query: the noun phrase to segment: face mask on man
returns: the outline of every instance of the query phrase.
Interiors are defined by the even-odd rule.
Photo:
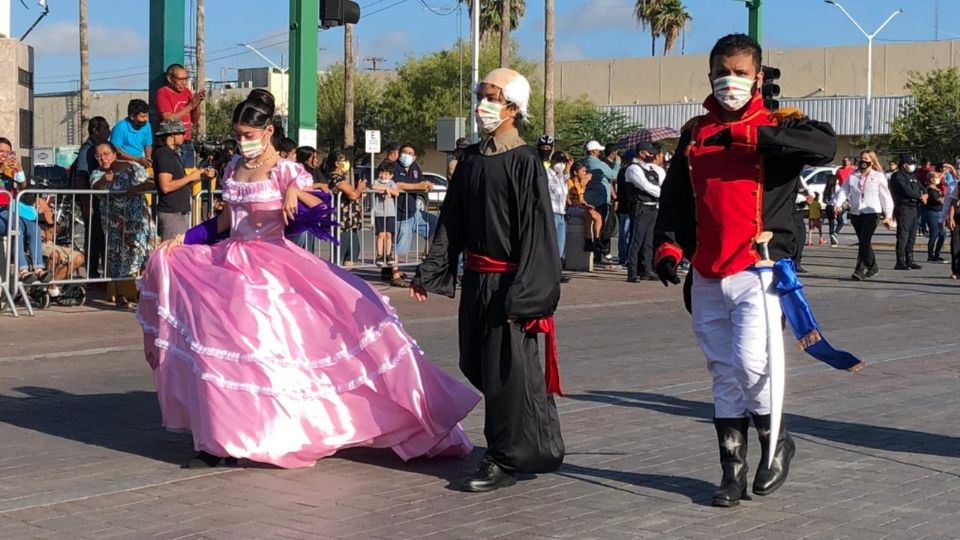
[[[914,164],[908,164],[906,168],[909,173],[914,173],[916,170],[916,165]]]
[[[732,75],[719,78],[713,81],[713,95],[723,108],[729,111],[734,112],[743,108],[750,100],[753,94],[753,87],[756,80]]]
[[[497,129],[505,120],[501,117],[502,111],[506,106],[483,98],[476,108],[476,116],[482,130],[487,133],[491,133]]]
[[[399,158],[399,163],[404,167],[410,167],[414,162],[414,157],[409,154],[401,154]]]

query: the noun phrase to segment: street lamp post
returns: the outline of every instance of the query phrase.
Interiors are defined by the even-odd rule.
[[[835,6],[845,15],[868,40],[867,84],[865,108],[864,111],[864,137],[871,136],[873,130],[872,121],[872,49],[873,41],[876,36],[894,17],[903,12],[903,9],[899,9],[891,14],[873,33],[867,33],[859,23],[837,2],[833,0],[824,0],[824,2]]]
[[[238,43],[238,45],[247,48],[265,60],[272,67],[278,70],[281,75],[281,93],[284,97],[284,101],[286,101],[286,91],[285,87],[286,75],[288,72],[288,68],[284,68],[278,65],[271,60],[254,47],[245,43]],[[282,115],[285,119],[287,115],[287,108],[285,104],[281,109],[281,117]],[[267,85],[270,86],[270,81],[268,77]]]

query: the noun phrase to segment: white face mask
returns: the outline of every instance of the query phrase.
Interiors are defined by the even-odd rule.
[[[754,80],[742,77],[732,75],[719,78],[713,81],[713,95],[723,108],[732,112],[740,110],[749,102],[752,97]]]
[[[912,164],[908,164],[907,167],[907,171],[910,173],[914,173],[916,169],[916,165]]]
[[[475,111],[477,119],[482,130],[487,133],[492,133],[502,124],[504,120],[501,116],[502,111],[505,106],[498,103],[492,102],[486,99],[482,99],[479,103]]]
[[[557,163],[552,166],[552,169],[558,174],[563,174],[565,170],[565,165],[562,163]]]
[[[266,149],[266,148],[261,139],[255,139],[251,140],[239,140],[240,153],[246,160],[254,159],[262,154]]]

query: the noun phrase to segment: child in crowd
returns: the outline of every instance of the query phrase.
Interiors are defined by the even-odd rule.
[[[815,230],[818,235],[820,245],[826,244],[826,240],[823,236],[822,227],[822,207],[819,193],[815,192],[807,198],[808,208],[808,221],[807,246],[813,246],[813,234]]]
[[[377,177],[370,187],[375,193],[372,210],[376,237],[376,265],[381,268],[396,265],[396,259],[392,253],[393,237],[396,226],[397,207],[396,202],[399,192],[393,179],[394,167],[391,162],[385,161],[377,168]]]

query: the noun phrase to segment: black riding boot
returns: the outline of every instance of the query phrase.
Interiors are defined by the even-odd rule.
[[[717,434],[721,464],[723,475],[719,488],[714,494],[712,502],[713,506],[724,507],[730,507],[739,505],[739,500],[746,497],[748,468],[746,459],[747,455],[747,436],[749,425],[749,418],[713,418]]]
[[[785,422],[781,422],[776,448],[771,466],[767,468],[767,462],[770,450],[771,415],[754,415],[753,418],[758,434],[762,452],[761,461],[754,479],[753,493],[763,496],[769,495],[782,486],[786,479],[788,474],[790,462],[796,451],[795,443],[785,428]]]

